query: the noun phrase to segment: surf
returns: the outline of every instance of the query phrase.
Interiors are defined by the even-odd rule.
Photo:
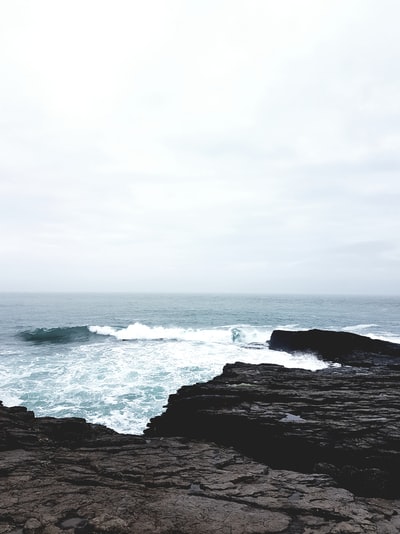
[[[74,326],[70,327],[37,328],[32,330],[20,331],[17,336],[24,341],[36,344],[47,344],[45,343],[56,344],[81,343],[89,342],[96,335],[86,326]]]

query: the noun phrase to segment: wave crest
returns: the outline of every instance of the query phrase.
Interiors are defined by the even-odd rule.
[[[38,344],[43,343],[65,344],[72,343],[87,343],[101,339],[110,338],[116,341],[184,341],[198,343],[220,343],[229,344],[233,342],[239,344],[265,343],[268,336],[264,328],[250,327],[249,325],[221,326],[213,328],[203,328],[203,329],[175,327],[151,326],[138,322],[125,327],[101,326],[97,325],[47,328],[39,328],[21,332],[17,335],[25,341]]]
[[[75,326],[71,327],[38,328],[33,330],[23,331],[18,334],[19,337],[25,341],[36,343],[50,343],[61,344],[77,342],[87,342],[93,337],[93,333],[89,330],[87,326]]]
[[[144,340],[145,341],[187,341],[210,342],[225,342],[230,339],[229,329],[218,328],[212,329],[196,329],[175,327],[149,326],[136,321],[125,328],[118,329],[108,326],[88,326],[91,333],[106,336],[111,336],[118,340],[127,341],[129,340],[134,341]]]
[[[123,341],[183,341],[205,343],[231,343],[232,341],[239,344],[246,343],[264,343],[268,337],[266,329],[261,327],[251,327],[247,325],[223,326],[202,329],[175,327],[151,326],[138,322],[136,322],[124,328],[116,328],[109,326],[89,326],[89,330],[94,334],[113,337],[115,339]]]

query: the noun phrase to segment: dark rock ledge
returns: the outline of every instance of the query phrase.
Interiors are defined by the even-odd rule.
[[[305,331],[291,331],[277,330],[273,331],[269,343],[269,347],[274,350],[281,350],[289,352],[313,352],[325,360],[358,367],[372,367],[383,366],[400,368],[400,345],[387,341],[375,339],[349,332],[326,331],[317,329]]]
[[[399,373],[394,361],[371,365],[371,357],[367,353],[368,368],[332,368],[314,373],[272,365],[235,364],[226,366],[220,376],[207,383],[182,388],[170,398],[166,412],[152,421],[145,436],[121,435],[99,425],[91,425],[80,419],[37,418],[22,407],[6,408],[0,404],[0,534],[118,533],[193,534],[201,533],[242,534],[250,533],[317,534],[363,533],[393,534],[400,532],[400,492],[399,488],[400,414]],[[358,352],[359,365],[363,356]]]

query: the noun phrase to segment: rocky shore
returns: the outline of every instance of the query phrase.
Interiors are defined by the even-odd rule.
[[[200,533],[242,534],[251,533],[317,534],[364,533],[392,534],[400,532],[400,346],[332,332],[314,331],[297,333],[277,331],[271,336],[270,347],[279,350],[311,350],[323,358],[343,365],[314,372],[271,365],[234,364],[225,366],[223,374],[206,383],[186,386],[170,397],[166,411],[152,420],[143,436],[122,435],[100,425],[89,424],[82,419],[39,418],[22,407],[0,407],[0,534],[117,533],[195,534]]]

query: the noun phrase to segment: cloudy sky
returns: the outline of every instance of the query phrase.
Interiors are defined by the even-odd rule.
[[[207,292],[400,294],[400,3],[396,0],[112,0],[13,0],[0,3],[0,291],[182,291]]]

